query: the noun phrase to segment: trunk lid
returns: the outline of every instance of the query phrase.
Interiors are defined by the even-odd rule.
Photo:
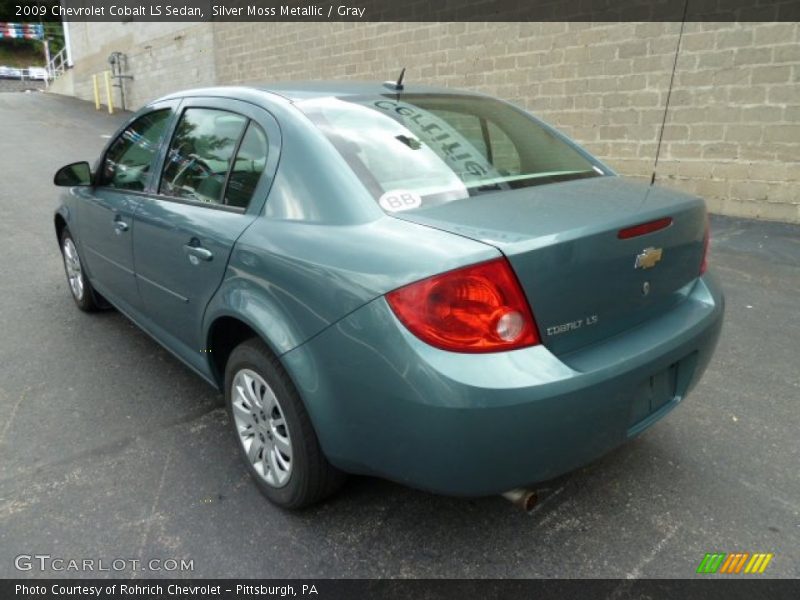
[[[393,216],[453,233],[493,245],[506,255],[522,285],[532,308],[544,344],[555,354],[564,354],[632,328],[682,301],[698,276],[702,257],[706,212],[703,200],[674,191],[650,186],[616,177],[601,177],[481,195],[432,207],[397,213]],[[660,230],[626,239],[617,238],[621,229],[662,218],[670,217],[673,223]],[[638,254],[650,259],[657,258],[659,248],[662,253],[657,261],[639,260],[652,266],[636,265]]]

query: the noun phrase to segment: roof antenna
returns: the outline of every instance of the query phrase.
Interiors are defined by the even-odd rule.
[[[672,71],[666,100],[664,113],[660,130],[652,175],[650,185],[654,185],[656,177],[656,170],[658,163],[665,125],[666,123],[669,105],[676,69],[682,37],[687,15],[689,0],[685,0],[683,13],[678,40],[676,47]]]
[[[402,91],[404,88],[403,84],[403,80],[405,73],[406,69],[407,68],[403,67],[399,76],[396,82],[390,81],[386,81],[383,85],[389,89],[396,91]]]

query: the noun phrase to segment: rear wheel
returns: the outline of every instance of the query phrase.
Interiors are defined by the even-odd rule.
[[[293,384],[278,360],[259,339],[251,339],[234,348],[226,365],[225,382],[225,400],[239,449],[249,471],[263,494],[273,503],[286,508],[302,508],[323,499],[338,489],[345,476],[330,464],[323,454],[309,417]]]
[[[69,288],[72,296],[79,309],[88,312],[98,311],[101,307],[100,302],[96,293],[87,278],[74,241],[68,228],[65,227],[62,232],[60,242],[63,260]]]

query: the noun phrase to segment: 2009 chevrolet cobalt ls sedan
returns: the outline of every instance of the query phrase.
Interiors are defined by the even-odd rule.
[[[362,84],[292,84],[266,87],[200,89],[167,96],[143,108],[114,136],[92,170],[87,162],[68,165],[56,174],[55,183],[68,187],[54,218],[69,285],[78,308],[88,311],[112,304],[215,387],[222,389],[242,456],[263,493],[277,505],[300,508],[336,490],[346,472],[378,475],[419,488],[455,495],[486,495],[516,489],[578,468],[646,429],[680,403],[701,376],[715,348],[722,321],[724,298],[706,267],[708,228],[704,201],[685,194],[627,181],[555,130],[514,106],[487,96],[436,88]]]

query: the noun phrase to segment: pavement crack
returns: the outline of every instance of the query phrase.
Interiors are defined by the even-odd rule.
[[[669,541],[675,536],[679,529],[679,524],[671,524],[668,528],[666,533],[653,547],[649,552],[645,554],[632,571],[626,575],[626,579],[631,580],[639,579],[642,575],[642,569],[652,562],[661,552]]]
[[[158,484],[148,517],[147,517],[137,555],[140,560],[143,560],[143,554],[157,513],[158,507],[166,480],[166,475],[173,452],[171,447],[165,457]],[[132,578],[136,577],[137,573],[133,572]]]
[[[0,431],[0,445],[4,444],[7,433],[10,429],[11,425],[15,418],[19,408],[24,400],[27,393],[31,391],[30,387],[23,390],[19,398],[12,408],[4,425],[2,431]]]

